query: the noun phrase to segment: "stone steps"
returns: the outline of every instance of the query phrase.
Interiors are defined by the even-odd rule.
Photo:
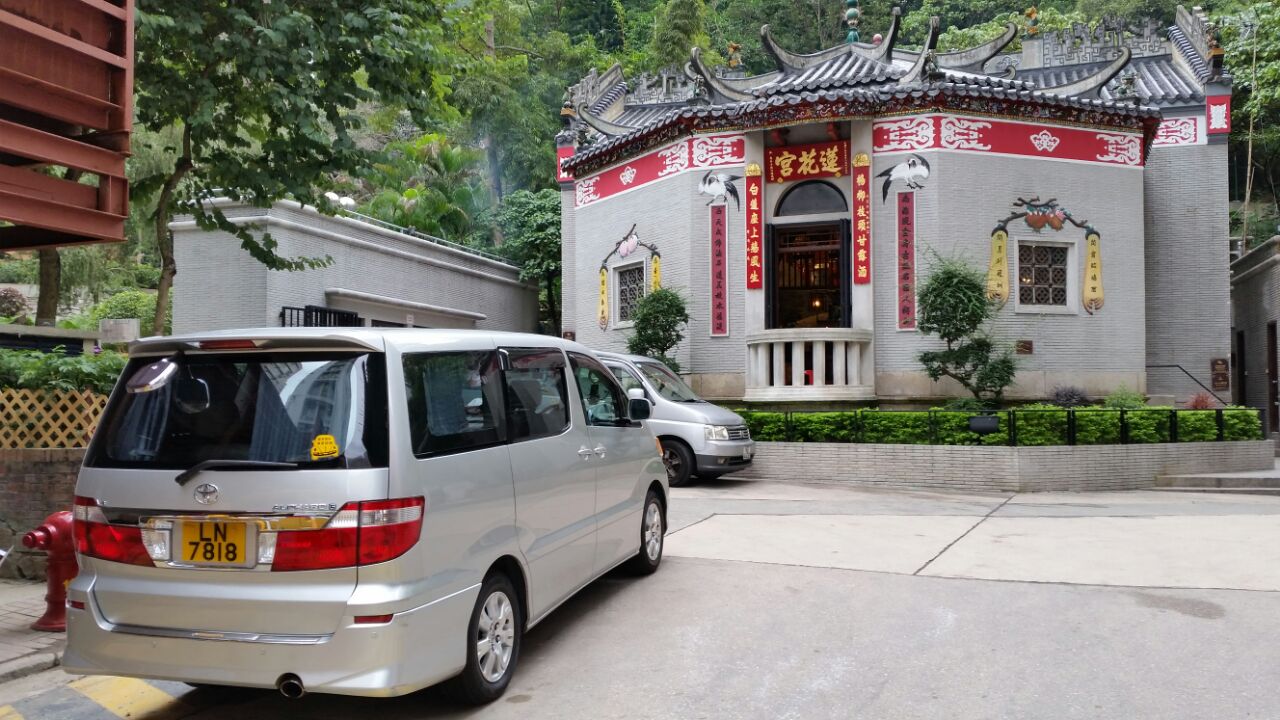
[[[1280,487],[1181,487],[1172,486],[1168,487],[1156,487],[1151,489],[1155,491],[1166,492],[1233,494],[1251,496],[1280,496]]]

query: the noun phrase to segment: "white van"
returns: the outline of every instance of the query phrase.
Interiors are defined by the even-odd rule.
[[[651,405],[628,397],[608,370],[581,345],[543,336],[466,331],[311,328],[255,330],[147,340],[137,343],[91,444],[76,489],[74,522],[81,570],[68,589],[68,645],[62,663],[68,672],[179,680],[198,685],[273,687],[292,698],[309,691],[370,696],[401,695],[450,678],[465,700],[485,703],[503,694],[518,663],[522,635],[583,586],[622,563],[641,573],[653,573],[661,562],[668,492],[665,469],[653,433],[643,424]]]

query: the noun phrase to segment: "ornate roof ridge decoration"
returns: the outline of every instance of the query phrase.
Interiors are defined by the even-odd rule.
[[[577,83],[569,87],[567,91],[568,99],[574,104],[581,104],[592,108],[620,84],[625,84],[622,67],[619,63],[615,63],[601,74],[593,68]]]
[[[910,70],[897,81],[901,85],[913,84],[933,79],[932,75],[937,72],[936,56],[935,51],[939,37],[940,23],[938,16],[932,16],[929,20],[928,34],[925,43]]]
[[[1105,128],[1141,129],[1145,135],[1144,145],[1149,146],[1161,117],[1159,109],[1145,106],[1046,94],[1041,92],[1003,87],[977,87],[947,82],[908,85],[888,84],[870,88],[847,88],[764,97],[747,102],[718,105],[687,106],[673,111],[623,136],[608,137],[565,160],[564,169],[581,176],[687,135],[846,119],[935,112],[984,115],[1015,115],[1018,120],[1073,124]]]
[[[986,43],[966,49],[935,54],[938,67],[966,72],[982,73],[986,62],[993,58],[1018,37],[1018,26],[1014,23],[1010,22],[1005,24],[1005,30],[1001,35]],[[915,61],[920,53],[908,51],[902,51],[898,54],[904,59]]]
[[[853,51],[850,44],[843,44],[811,54],[796,54],[782,48],[773,40],[769,23],[761,27],[760,33],[762,44],[765,50],[774,60],[780,72],[784,74],[788,72],[798,73],[812,66]]]
[[[1127,47],[1122,47],[1118,57],[1109,64],[1092,75],[1073,82],[1055,86],[1048,86],[1040,88],[1040,92],[1061,96],[1069,96],[1098,99],[1102,89],[1128,65],[1133,55],[1132,50]]]
[[[727,82],[725,78],[718,77],[701,61],[701,48],[694,46],[691,50],[691,59],[686,68],[691,71],[690,79],[698,79],[695,75],[699,77],[713,93],[731,101],[743,101],[752,99],[754,96],[749,92],[744,91]],[[754,78],[739,78],[738,81],[749,80],[755,80],[766,76],[762,75]],[[775,72],[767,75],[776,77],[779,73]],[[755,84],[763,84],[761,81]]]
[[[625,135],[632,132],[638,128],[608,121],[591,113],[585,105],[578,103],[573,107],[579,119],[595,130],[603,135],[612,137]]]
[[[879,45],[857,42],[849,44],[853,52],[871,60],[888,64],[892,63],[894,47],[900,35],[902,11],[900,7],[894,6],[891,11],[891,24]]]

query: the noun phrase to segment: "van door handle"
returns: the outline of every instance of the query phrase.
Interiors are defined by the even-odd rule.
[[[606,448],[603,446],[597,446],[594,450],[595,454],[599,456],[600,458],[604,458],[606,454]]]
[[[589,460],[594,451],[585,446],[582,446],[578,451],[578,455],[584,458]]]

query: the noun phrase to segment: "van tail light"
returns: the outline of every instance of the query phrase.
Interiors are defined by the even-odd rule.
[[[404,554],[419,540],[425,505],[424,497],[346,503],[320,530],[280,531],[276,537],[272,571],[316,570],[369,565],[389,561]]]
[[[136,526],[110,524],[102,509],[95,499],[77,496],[74,501],[74,533],[78,552],[84,556],[121,563],[152,567],[154,563],[142,539],[141,529]]]

